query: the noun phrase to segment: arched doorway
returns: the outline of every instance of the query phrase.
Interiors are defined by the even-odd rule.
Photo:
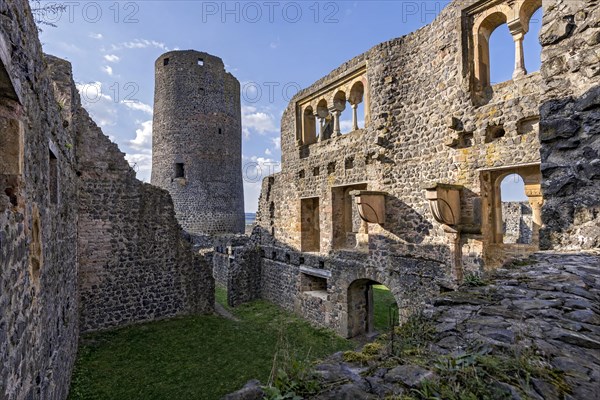
[[[541,174],[539,164],[528,164],[518,166],[495,168],[482,170],[481,180],[482,186],[482,233],[484,244],[485,264],[487,268],[494,268],[513,258],[525,256],[539,250],[539,229],[542,225],[541,216],[541,209],[543,202],[541,190]],[[510,214],[514,214],[512,218],[507,218]]]
[[[362,335],[373,335],[379,332],[386,331],[392,325],[397,325],[398,319],[398,306],[396,300],[390,289],[378,282],[368,279],[358,279],[350,284],[347,291],[347,337],[350,338]]]

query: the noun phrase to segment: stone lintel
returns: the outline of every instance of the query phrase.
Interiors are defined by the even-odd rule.
[[[304,273],[308,275],[315,276],[327,279],[332,277],[331,271],[302,266],[300,268],[300,272]]]

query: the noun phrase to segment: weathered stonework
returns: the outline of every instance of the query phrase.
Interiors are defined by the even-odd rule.
[[[172,201],[166,191],[137,180],[133,171],[116,145],[109,140],[89,117],[84,109],[79,108],[75,116],[80,130],[77,139],[78,166],[80,174],[78,234],[80,313],[80,330],[85,331],[103,329],[184,314],[212,312],[214,303],[214,282],[210,267],[203,258],[193,253],[191,244],[187,241],[176,219]]]
[[[527,244],[532,242],[533,225],[532,210],[528,203],[524,202],[507,202],[502,204],[502,211],[504,230],[504,235],[505,243],[512,243]]]
[[[24,0],[8,0],[0,4],[0,398],[9,400],[32,399],[67,399],[80,330],[94,330],[182,314],[212,312],[214,304],[214,281],[207,263],[194,253],[176,220],[172,201],[166,191],[138,181],[116,145],[109,140],[82,109],[69,62],[43,54],[28,2]]]
[[[228,288],[228,305],[235,306],[260,298],[260,270],[261,260],[258,242],[244,235],[228,236],[219,236],[214,239],[215,250],[212,254],[213,266],[213,271],[216,283]]]
[[[71,145],[75,142],[75,131],[69,124],[64,107],[69,107],[56,99],[51,80],[51,72],[44,58],[27,2],[23,1],[1,1],[0,7],[0,398],[9,400],[26,399],[63,399],[67,396],[71,373],[77,349],[78,334],[77,311],[77,182],[75,156]]]
[[[282,117],[282,172],[264,179],[256,228],[251,237],[216,237],[217,250],[212,256],[217,280],[228,286],[231,305],[262,297],[349,337],[371,331],[372,285],[376,282],[389,286],[400,307],[401,318],[445,291],[454,288],[464,275],[500,265],[509,259],[538,250],[538,236],[543,247],[557,250],[599,247],[598,165],[600,16],[597,0],[578,1],[557,0],[544,4],[542,72],[529,74],[518,56],[513,81],[491,86],[486,76],[485,37],[497,26],[507,21],[518,53],[531,15],[541,4],[539,0],[456,2],[449,4],[432,24],[412,34],[379,45],[343,65],[296,96]],[[194,254],[175,219],[175,209],[167,191],[137,181],[118,148],[106,138],[81,107],[68,62],[43,55],[27,0],[0,1],[0,399],[66,399],[80,330],[96,330],[187,313],[210,312],[213,306],[213,279],[205,262]],[[217,128],[216,134],[197,144],[174,139],[162,170],[179,175],[167,184],[192,185],[186,174],[187,157],[174,151],[209,144],[218,162],[206,155],[199,168],[215,179],[211,191],[227,198],[209,198],[193,223],[213,220],[198,233],[241,232],[244,222],[239,157],[239,83],[223,72],[221,61],[202,52],[176,52],[166,64],[213,69],[221,80],[197,81],[207,88],[207,96],[183,91],[155,111],[169,115],[154,122],[169,140],[178,137],[177,127]],[[497,321],[500,329],[522,323],[523,310],[538,310],[553,318],[552,308],[574,324],[546,329],[534,324],[536,338],[550,339],[546,350],[558,367],[572,370],[571,354],[587,361],[597,353],[563,345],[598,349],[598,335],[592,300],[597,299],[592,257],[581,261],[549,255],[537,260],[550,265],[508,275],[493,301],[516,310],[515,320]],[[508,243],[502,215],[500,180],[513,172],[522,175],[531,215],[531,243]],[[585,367],[576,394],[587,398],[597,393],[597,369]],[[465,314],[466,333],[487,336],[489,319],[473,320],[473,309]],[[211,109],[218,103],[217,120],[181,106],[191,97]],[[350,102],[353,115],[352,132],[341,135],[341,116]],[[163,80],[165,91],[179,80],[195,83],[197,70]],[[355,113],[361,101],[366,107],[364,128]],[[492,338],[514,339],[514,332],[492,332]],[[555,274],[549,283],[525,275]],[[218,135],[226,135],[235,146],[226,148]],[[537,299],[564,292],[560,299]],[[217,131],[224,120],[231,131]]]
[[[546,235],[563,230],[565,225],[541,216],[545,195],[554,196],[540,169],[547,140],[539,128],[558,116],[540,109],[552,91],[560,91],[578,78],[565,72],[564,82],[551,77],[550,52],[567,59],[567,45],[554,49],[543,39],[550,35],[552,43],[571,35],[570,18],[561,18],[557,10],[578,16],[584,35],[574,39],[579,47],[588,46],[587,60],[597,53],[595,0],[567,6],[561,1],[545,3],[541,42],[545,44],[542,73],[527,73],[522,56],[522,40],[529,30],[529,17],[543,5],[539,0],[510,1],[456,1],[449,4],[432,23],[407,36],[382,43],[351,60],[296,95],[285,110],[281,123],[282,171],[263,180],[255,237],[261,243],[262,255],[260,282],[262,297],[293,310],[317,324],[335,328],[340,334],[351,336],[369,331],[369,285],[382,282],[392,290],[403,314],[420,307],[437,293],[453,287],[467,274],[477,274],[538,250],[542,224]],[[516,66],[512,80],[494,85],[489,84],[488,34],[506,22],[515,41]],[[597,246],[598,225],[596,208],[598,187],[592,162],[584,168],[589,174],[581,188],[585,198],[575,222],[583,238],[571,238],[571,231],[561,234],[568,240],[585,240],[588,246]],[[500,184],[506,176],[516,173],[523,178],[528,202],[520,211],[524,214],[518,227],[505,227]],[[595,157],[596,96],[593,91],[579,100],[576,117],[581,119],[580,131],[592,145],[578,147],[578,158]],[[593,86],[597,75],[592,64],[583,62],[591,77],[575,84],[578,97]],[[353,131],[343,135],[338,128],[348,102],[352,107]],[[358,126],[355,103],[365,104],[365,127]],[[363,215],[368,209],[384,209],[384,215]],[[560,209],[558,197],[544,212]],[[384,205],[367,204],[384,196]],[[565,155],[562,159],[567,169],[574,168]],[[351,88],[359,80],[359,94]],[[564,35],[543,33],[564,30]],[[517,230],[521,239],[513,240]],[[515,211],[504,207],[504,213]]]
[[[314,367],[314,378],[320,379],[322,389],[313,399],[325,400],[398,398],[426,388],[436,394],[441,392],[431,388],[431,382],[446,383],[447,377],[454,373],[440,368],[440,360],[446,359],[449,364],[465,362],[465,355],[476,357],[484,353],[486,357],[512,357],[523,360],[521,367],[529,361],[546,370],[522,380],[515,380],[512,374],[499,374],[486,370],[490,380],[486,383],[495,393],[475,393],[476,398],[579,399],[596,399],[600,397],[600,358],[597,350],[600,346],[600,313],[596,301],[600,292],[600,256],[596,253],[561,254],[553,251],[537,253],[527,259],[519,260],[520,267],[509,264],[508,268],[492,271],[485,286],[464,286],[455,291],[438,295],[420,316],[416,324],[431,334],[426,346],[420,347],[416,356],[405,350],[415,338],[409,336],[407,345],[395,335],[394,346],[390,341],[390,335],[376,339],[377,346],[368,345],[363,350],[363,362],[347,362],[343,352],[336,353]],[[241,390],[224,397],[229,400],[240,400],[264,396],[260,382],[251,381]],[[467,390],[462,390],[453,382],[454,393],[466,394]],[[508,367],[506,359],[497,361]],[[398,343],[404,350],[398,355]]]
[[[539,39],[543,46],[541,74],[543,78],[544,101],[540,109],[541,118],[540,133],[544,198],[543,217],[545,226],[542,231],[541,246],[546,249],[571,250],[600,248],[600,5],[596,0],[580,1],[558,1],[547,10],[543,29]]]
[[[152,184],[167,190],[173,199],[178,220],[184,229],[194,235],[244,233],[245,224],[241,164],[241,126],[240,85],[236,78],[225,71],[223,62],[220,58],[204,53],[190,50],[168,52],[159,57],[155,64],[155,84],[153,134]]]

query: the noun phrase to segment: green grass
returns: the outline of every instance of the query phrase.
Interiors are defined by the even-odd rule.
[[[385,332],[390,330],[389,323],[389,315],[390,305],[396,309],[396,317],[398,316],[397,311],[398,307],[394,297],[388,288],[382,285],[373,285],[373,297],[374,303],[373,307],[374,319],[374,326],[376,331],[381,332]]]
[[[217,285],[215,287],[215,300],[229,310],[230,310],[230,308],[227,304],[227,290],[223,286]]]
[[[82,338],[72,384],[69,400],[96,399],[124,400],[183,399],[218,399],[224,395],[240,388],[250,379],[257,379],[266,384],[270,374],[278,342],[283,334],[289,351],[300,360],[321,358],[334,352],[351,348],[352,343],[326,330],[313,328],[309,324],[271,304],[263,301],[257,301],[231,310],[241,321],[235,322],[216,316],[193,316],[133,326],[113,331],[86,335]],[[222,302],[226,294],[221,288],[216,293],[218,301]]]

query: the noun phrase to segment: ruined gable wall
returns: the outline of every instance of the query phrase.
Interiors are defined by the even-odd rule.
[[[193,252],[176,219],[172,201],[168,192],[137,180],[133,171],[116,145],[109,140],[90,118],[84,108],[79,108],[75,116],[78,125],[77,150],[80,176],[78,233],[79,289],[81,298],[80,326],[82,331],[91,331],[186,314],[212,312],[214,304],[214,281],[211,270],[204,259]]]
[[[502,211],[504,230],[505,243],[530,243],[532,239],[532,228],[533,230],[532,212],[531,208],[527,202],[502,202]]]
[[[547,100],[541,106],[542,121],[541,125],[543,190],[545,199],[542,214],[545,226],[541,233],[541,246],[546,249],[571,250],[600,248],[600,3],[594,0],[576,1],[559,0],[547,11],[541,36],[543,66],[542,64],[543,87]]]
[[[477,272],[483,268],[484,251],[481,231],[483,202],[490,200],[481,197],[481,169],[536,163],[540,160],[537,127],[527,131],[519,131],[519,122],[537,117],[540,100],[540,73],[532,73],[521,79],[494,85],[492,96],[484,101],[476,101],[471,91],[472,83],[463,34],[463,12],[466,2],[453,2],[444,9],[433,23],[407,36],[382,43],[348,62],[300,93],[291,101],[282,118],[282,172],[264,180],[257,221],[263,232],[263,241],[268,258],[271,245],[292,252],[299,252],[301,243],[300,198],[320,197],[320,258],[326,262],[316,265],[333,272],[328,281],[329,299],[333,317],[329,322],[343,324],[347,285],[361,277],[385,279],[399,302],[422,302],[441,285],[444,277],[451,279],[451,241],[431,215],[423,187],[424,183],[439,182],[463,185],[461,223],[470,228],[462,235],[463,273]],[[308,150],[297,147],[296,102],[365,63],[368,86],[370,123],[363,129],[308,146]],[[368,189],[387,192],[385,225],[369,224],[368,252],[339,251],[334,248],[333,220],[337,218],[333,192],[336,187],[365,182]],[[276,269],[263,267],[263,286],[270,281],[268,271],[272,270],[281,285],[299,288],[299,269],[291,264],[283,268],[279,261]],[[293,307],[289,299],[274,289],[263,291],[263,296],[277,303]],[[486,135],[494,125],[503,125],[505,135],[491,140]],[[449,145],[447,140],[459,131],[465,135],[462,143]],[[335,171],[327,167],[335,163]]]
[[[0,1],[0,50],[3,65],[21,99],[21,106],[4,98],[0,99],[2,134],[14,134],[4,123],[7,119],[21,122],[23,131],[23,169],[17,184],[4,181],[6,169],[0,170],[1,181],[0,200],[0,399],[64,399],[67,395],[78,342],[76,257],[77,251],[76,229],[77,223],[77,182],[74,151],[75,133],[69,117],[72,105],[64,102],[53,90],[51,73],[46,64],[27,2],[23,0]],[[51,190],[51,170],[55,171],[56,191]],[[15,190],[11,199],[5,195],[11,186]],[[50,151],[56,158],[50,166]]]
[[[444,182],[464,185],[467,189],[463,206],[465,222],[476,223],[471,199],[480,193],[480,173],[477,169],[539,162],[539,144],[535,130],[527,134],[517,133],[518,121],[538,114],[540,75],[534,73],[519,81],[510,81],[495,86],[496,94],[488,104],[476,107],[471,99],[469,75],[463,62],[461,15],[462,3],[449,4],[432,24],[404,37],[380,44],[364,54],[349,61],[326,77],[298,94],[285,111],[282,121],[282,170],[270,192],[279,193],[275,231],[278,240],[295,247],[300,245],[297,198],[320,196],[327,211],[330,187],[367,181],[369,189],[388,191],[386,223],[383,231],[372,225],[374,232],[399,246],[403,251],[431,255],[431,248],[423,247],[427,244],[446,244],[437,222],[433,221],[421,185],[426,182]],[[300,158],[296,143],[295,101],[366,60],[369,87],[371,123],[364,129],[310,146],[310,157]],[[464,129],[473,135],[469,146],[454,148],[444,145],[453,131],[448,127],[448,115],[457,117]],[[485,144],[487,127],[503,123],[506,135]],[[323,248],[329,249],[330,229],[327,222],[329,215],[325,215],[321,227]],[[262,202],[261,225],[269,229],[269,204]],[[347,158],[354,158],[352,170],[344,168]],[[336,166],[335,173],[327,174],[327,165],[333,162]],[[444,252],[436,252],[435,259],[446,260]],[[320,176],[312,176],[315,166],[320,166]],[[305,171],[305,178],[298,178],[299,171]]]

